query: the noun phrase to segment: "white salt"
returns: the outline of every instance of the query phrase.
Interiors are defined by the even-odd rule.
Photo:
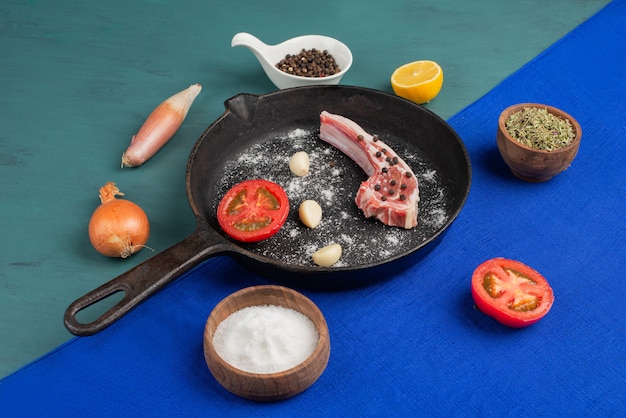
[[[332,190],[328,189],[323,189],[320,194],[326,205],[327,206],[332,206],[333,204],[334,193]]]
[[[399,243],[400,239],[396,236],[390,234],[385,237],[389,244],[393,245],[397,245]]]
[[[436,173],[436,171],[434,170],[430,170],[425,172],[424,172],[421,177],[423,180],[428,181],[434,181]]]
[[[354,238],[346,234],[341,234],[340,236],[342,241],[345,243],[352,245],[354,242]]]
[[[214,334],[213,344],[217,354],[230,364],[235,367],[248,372],[265,374],[283,371],[296,366],[304,361],[312,354],[319,339],[319,335],[312,321],[305,315],[295,310],[274,305],[265,305],[247,307],[233,313],[219,324]]]
[[[309,134],[309,132],[303,129],[298,128],[288,133],[288,138],[290,139],[294,139],[305,136]]]

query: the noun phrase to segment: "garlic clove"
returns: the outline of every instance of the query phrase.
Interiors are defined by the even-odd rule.
[[[292,173],[297,176],[302,177],[307,175],[309,171],[310,161],[308,154],[304,151],[299,151],[292,155],[289,162],[289,167]]]
[[[317,251],[312,254],[312,258],[314,262],[320,266],[326,267],[331,266],[338,261],[342,254],[342,248],[340,244],[335,243],[317,250]]]
[[[306,200],[301,203],[298,211],[300,219],[304,225],[310,228],[316,228],[320,224],[322,217],[322,208],[316,201],[312,200]]]

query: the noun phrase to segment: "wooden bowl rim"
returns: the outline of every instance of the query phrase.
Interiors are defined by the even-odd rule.
[[[211,312],[205,324],[204,340],[204,344],[211,352],[213,358],[217,359],[222,367],[228,370],[229,373],[246,378],[276,379],[284,377],[292,374],[296,374],[302,370],[308,368],[329,346],[329,330],[324,316],[321,311],[313,301],[301,293],[293,289],[284,286],[276,285],[258,285],[247,287],[239,290],[227,296],[218,303]],[[282,371],[270,373],[256,373],[243,370],[232,365],[221,357],[214,348],[212,339],[209,335],[213,336],[214,331],[209,332],[209,321],[219,309],[221,309],[234,298],[249,294],[258,292],[264,290],[279,290],[285,293],[289,293],[306,303],[319,318],[312,318],[305,313],[298,309],[294,309],[306,316],[312,321],[318,332],[318,340],[313,351],[304,361],[293,367]],[[257,306],[274,305],[271,303],[266,304],[254,304],[248,306]]]
[[[565,152],[579,145],[582,135],[582,131],[580,125],[576,119],[566,112],[553,106],[537,103],[518,103],[508,107],[501,112],[498,122],[498,128],[502,135],[511,143],[525,150],[542,154],[555,154]],[[505,123],[510,115],[524,108],[525,107],[545,108],[550,113],[559,117],[568,119],[572,125],[576,133],[574,138],[569,145],[551,151],[539,149],[527,146],[511,136],[506,128]]]

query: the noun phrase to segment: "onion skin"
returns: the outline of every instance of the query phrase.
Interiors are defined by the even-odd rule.
[[[154,109],[137,133],[132,137],[130,145],[122,155],[122,167],[134,167],[142,165],[170,140],[181,126],[192,104],[203,87],[199,84],[195,84],[182,91],[170,97]]]
[[[93,212],[89,224],[89,238],[94,248],[103,255],[110,257],[126,258],[142,249],[149,238],[150,230],[148,217],[140,207],[131,201],[116,199],[115,195],[123,195],[113,182],[107,182],[100,190],[100,197],[102,204]]]

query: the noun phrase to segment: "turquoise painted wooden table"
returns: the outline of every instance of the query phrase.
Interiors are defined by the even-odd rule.
[[[423,1],[389,0],[385,2],[329,1],[301,2],[239,0],[220,2],[193,0],[86,1],[5,0],[0,7],[0,127],[0,213],[3,235],[0,245],[0,375],[5,376],[72,337],[62,323],[63,312],[71,301],[153,255],[148,249],[126,260],[104,258],[92,249],[87,236],[88,219],[99,202],[97,189],[107,181],[115,181],[130,199],[142,206],[151,218],[152,232],[148,245],[157,253],[189,235],[195,223],[185,195],[185,165],[192,146],[205,128],[223,112],[223,101],[241,92],[261,94],[275,89],[248,50],[230,47],[231,36],[240,31],[251,32],[270,44],[305,33],[323,33],[340,39],[350,46],[355,57],[352,70],[344,77],[343,83],[390,91],[389,76],[397,66],[418,59],[434,59],[444,67],[445,81],[441,94],[426,107],[445,118],[451,117],[609,2],[605,0],[504,1],[486,0],[479,3],[449,0]],[[131,137],[157,103],[194,82],[204,86],[185,123],[171,142],[146,165],[136,169],[120,169],[120,157]]]

